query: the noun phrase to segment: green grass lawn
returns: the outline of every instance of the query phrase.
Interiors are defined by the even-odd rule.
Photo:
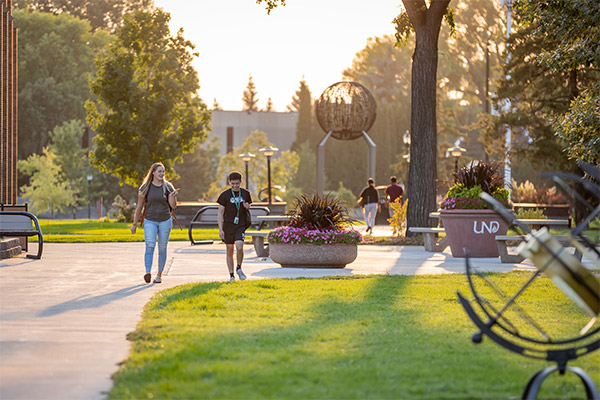
[[[44,243],[81,243],[104,242],[144,242],[144,237],[143,228],[138,227],[137,233],[132,235],[130,229],[132,223],[118,222],[107,222],[99,220],[74,219],[76,220],[39,220],[40,226],[44,235]],[[194,229],[194,240],[220,240],[218,236],[218,229],[213,228]],[[175,222],[169,240],[179,241],[189,240],[187,229],[180,230]],[[38,240],[35,238],[29,240]]]
[[[142,320],[129,338],[133,344],[130,356],[115,375],[109,399],[151,398],[188,399],[212,398],[228,399],[503,399],[520,397],[529,377],[551,363],[522,357],[502,348],[487,338],[479,345],[472,344],[470,337],[476,330],[457,300],[456,289],[472,298],[464,275],[439,275],[435,276],[383,276],[313,279],[247,281],[231,283],[189,284],[159,292],[145,308]],[[589,319],[547,279],[537,279],[519,300],[519,305],[560,337],[569,337]],[[579,380],[570,374],[562,376],[554,374],[544,382],[539,398],[585,398],[585,393]],[[508,293],[519,289],[530,274],[514,272],[490,276]],[[595,352],[571,363],[582,368],[599,384],[600,378],[600,352]],[[488,289],[482,288],[481,292],[493,299]]]

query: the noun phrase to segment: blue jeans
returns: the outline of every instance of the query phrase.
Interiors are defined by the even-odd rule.
[[[158,247],[159,251],[158,262],[158,270],[163,272],[166,261],[168,241],[172,227],[172,220],[170,217],[168,220],[161,222],[157,222],[146,219],[144,222],[144,235],[146,248],[145,249],[145,258],[144,256],[146,273],[150,273],[152,265],[153,256],[158,237]]]

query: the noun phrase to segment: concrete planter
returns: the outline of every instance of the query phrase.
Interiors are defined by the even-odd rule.
[[[272,261],[278,263],[283,267],[300,268],[343,268],[348,264],[354,261],[357,256],[357,244],[327,244],[323,245],[303,244],[291,244],[269,243],[269,254]]]
[[[453,257],[465,257],[466,252],[471,257],[499,257],[497,245],[495,240],[495,236],[500,235],[506,235],[508,228],[507,224],[492,210],[441,210],[440,215],[446,234],[447,239],[450,246]]]

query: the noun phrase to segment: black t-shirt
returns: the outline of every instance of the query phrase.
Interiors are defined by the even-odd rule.
[[[243,188],[240,188],[241,194],[241,200],[239,192],[235,192],[231,189],[227,189],[220,194],[217,200],[217,203],[225,208],[224,215],[224,222],[233,224],[235,216],[238,216],[238,210],[235,203],[238,202],[244,201],[250,204],[252,203],[250,192]],[[243,204],[240,203],[239,216],[239,223],[241,226],[245,226],[246,216],[247,214]]]
[[[373,186],[368,185],[370,186],[365,187],[361,193],[360,197],[364,198],[365,200],[365,204],[376,203],[377,203],[379,199],[377,189]]]

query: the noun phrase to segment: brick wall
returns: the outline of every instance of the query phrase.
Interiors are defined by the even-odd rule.
[[[0,123],[0,203],[13,204],[17,202],[17,152],[18,140],[17,117],[17,94],[18,90],[17,79],[18,64],[17,59],[17,26],[12,17],[12,0],[0,0]]]

